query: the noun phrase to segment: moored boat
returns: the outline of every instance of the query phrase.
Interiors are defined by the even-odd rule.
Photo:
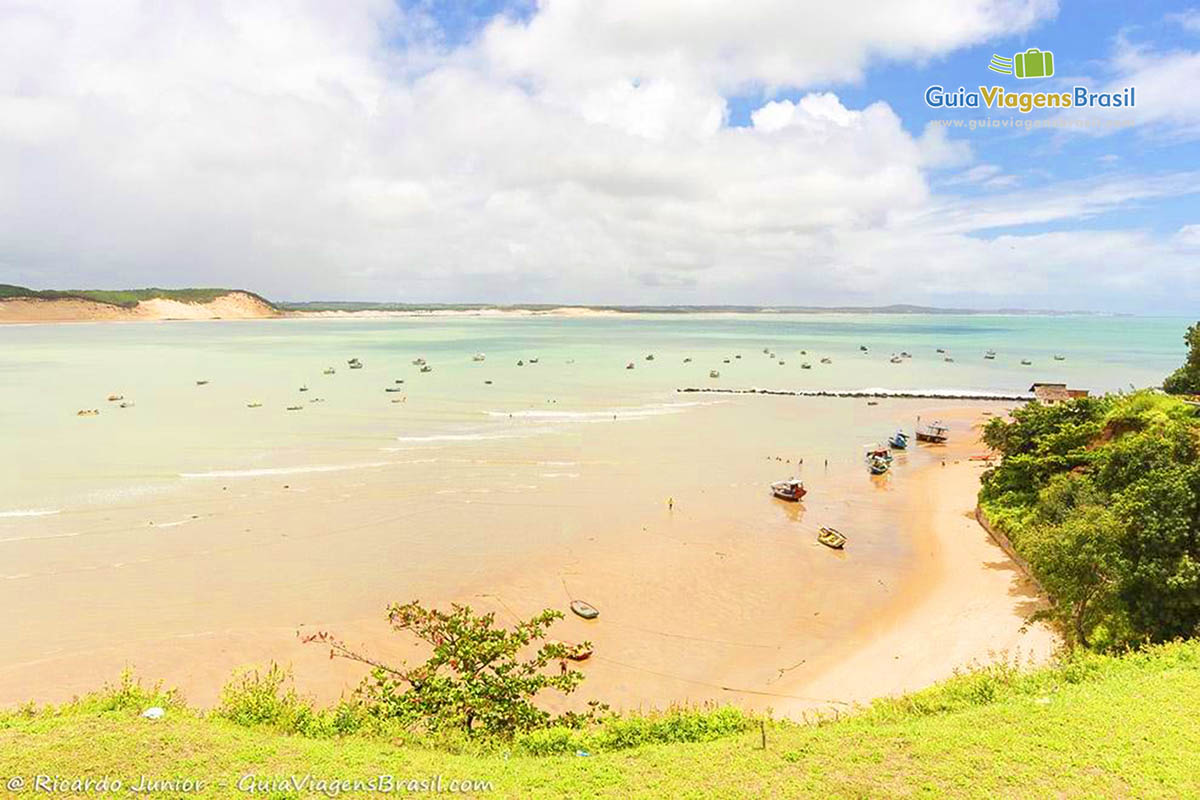
[[[943,424],[939,421],[935,421],[924,425],[919,425],[915,431],[917,440],[930,443],[946,443],[948,436],[948,427]]]
[[[902,450],[907,449],[908,443],[908,435],[902,431],[898,431],[890,437],[888,441],[889,446],[893,448]]]
[[[599,615],[599,611],[593,605],[581,600],[572,600],[570,604],[571,611],[577,615],[585,619],[596,619]]]
[[[803,482],[793,478],[776,482],[771,484],[771,490],[773,495],[778,498],[792,502],[796,502],[802,499],[807,492]]]
[[[819,542],[833,549],[843,549],[847,540],[845,536],[835,529],[830,527],[821,527],[818,534],[817,538]]]
[[[720,372],[716,370],[710,370],[709,377],[714,379],[720,377]]]

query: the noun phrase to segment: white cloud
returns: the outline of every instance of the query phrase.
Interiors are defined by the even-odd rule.
[[[1197,176],[1128,177],[969,201],[930,190],[929,170],[970,168],[971,147],[934,127],[912,136],[884,101],[851,108],[833,91],[813,91],[756,108],[749,128],[728,127],[725,95],[735,87],[856,79],[873,60],[929,58],[997,34],[1022,31],[1054,10],[1043,2],[783,3],[545,1],[529,23],[496,21],[477,42],[446,51],[427,18],[407,16],[387,1],[142,4],[131,1],[0,10],[0,280],[41,285],[240,284],[280,298],[341,297],[423,300],[785,303],[929,301],[1054,304],[1085,262],[1096,287],[1131,284],[1153,294],[1147,254],[1175,273],[1177,304],[1196,298],[1196,279],[1177,245],[1140,233],[1108,232],[978,238],[998,227],[1088,218],[1143,199],[1188,193]],[[1000,190],[1011,177],[981,164],[970,180]],[[1035,244],[1046,252],[1044,261],[1013,262]]]

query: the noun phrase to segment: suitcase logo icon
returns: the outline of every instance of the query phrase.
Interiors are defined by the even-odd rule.
[[[993,54],[988,68],[995,72],[1014,76],[1019,79],[1052,77],[1054,73],[1054,60],[1052,51],[1043,51],[1037,48],[1031,48],[1023,53],[1016,53],[1010,58]]]

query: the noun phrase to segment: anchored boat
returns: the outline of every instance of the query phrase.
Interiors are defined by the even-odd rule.
[[[935,421],[921,426],[919,425],[916,430],[916,437],[918,441],[938,444],[945,443],[948,438],[948,427],[943,424],[939,421]]]
[[[771,484],[771,490],[774,496],[781,499],[793,502],[797,502],[803,498],[807,492],[802,481],[792,478],[785,480],[776,482]]]
[[[570,604],[571,611],[577,615],[585,619],[594,619],[599,616],[599,611],[593,606],[581,600],[572,600]]]
[[[819,542],[833,549],[843,549],[846,542],[846,537],[834,528],[826,527],[821,527],[817,537]]]
[[[908,443],[908,435],[902,431],[898,431],[888,439],[889,446],[895,449],[903,450],[907,449]]]

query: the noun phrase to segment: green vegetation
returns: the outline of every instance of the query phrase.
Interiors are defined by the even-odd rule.
[[[494,613],[475,615],[470,607],[454,604],[450,613],[424,608],[418,601],[390,606],[387,618],[394,631],[410,633],[433,649],[426,663],[414,668],[390,666],[354,651],[328,633],[317,633],[304,640],[329,646],[331,657],[343,657],[372,667],[371,676],[357,691],[357,700],[366,715],[375,720],[435,732],[456,728],[467,735],[504,736],[555,726],[577,727],[594,719],[604,708],[593,701],[587,714],[568,712],[555,718],[531,702],[537,694],[549,688],[568,696],[580,685],[585,675],[566,666],[573,649],[557,641],[542,642],[550,625],[563,616],[561,612],[549,609],[508,629],[496,626]],[[557,661],[560,669],[551,675],[544,672],[551,661]],[[520,655],[536,642],[540,644],[530,657]],[[579,646],[590,652],[590,642]]]
[[[991,521],[1008,535],[1055,603],[1050,614],[1074,641],[1102,649],[1195,635],[1200,627],[1200,425],[1191,406],[1178,399],[1146,391],[1132,394],[1081,399],[1057,405],[1030,404],[1013,412],[1011,422],[996,418],[985,427],[984,441],[1005,456],[1001,465],[984,474],[980,500]]]
[[[581,729],[547,729],[504,742],[492,739],[400,740],[388,732],[286,734],[270,722],[234,720],[189,709],[159,689],[143,689],[127,677],[120,686],[57,708],[28,708],[0,715],[0,776],[110,776],[131,783],[143,775],[156,779],[200,779],[205,788],[187,796],[230,797],[241,778],[284,780],[291,775],[364,781],[383,773],[405,779],[482,780],[492,787],[467,796],[502,797],[1160,797],[1200,796],[1200,776],[1194,768],[1200,737],[1193,710],[1200,705],[1200,643],[1180,641],[1117,656],[1079,650],[1054,666],[1025,671],[1008,662],[971,672],[907,697],[879,702],[857,714],[806,725],[751,719],[732,709],[678,710],[651,717],[617,716]],[[163,720],[140,719],[140,710],[153,703],[167,708]],[[282,798],[321,796],[307,791],[282,790],[258,796]],[[370,796],[350,789],[344,796]]]
[[[34,290],[24,287],[4,284],[0,284],[0,300],[15,298],[32,298],[49,300],[62,299],[81,299],[129,308],[136,306],[141,300],[164,299],[195,304],[208,303],[218,298],[236,291],[251,295],[270,306],[270,302],[250,291],[221,288],[193,288],[171,289],[154,288],[115,290],[86,290],[80,289],[58,290]]]
[[[1163,387],[1165,391],[1171,394],[1182,394],[1195,395],[1200,394],[1200,322],[1189,327],[1184,337],[1185,342],[1188,346],[1188,353],[1185,363],[1164,381]]]

